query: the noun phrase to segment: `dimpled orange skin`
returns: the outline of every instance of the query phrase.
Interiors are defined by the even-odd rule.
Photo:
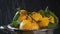
[[[42,27],[47,27],[49,23],[49,18],[47,17],[43,17],[41,20],[41,22],[39,22],[39,26]]]
[[[37,21],[41,19],[42,19],[42,15],[40,13],[32,12],[32,13],[31,17],[35,20]]]
[[[24,20],[20,25],[20,28],[18,29],[25,30],[38,30],[39,28],[38,24],[34,22],[32,22],[28,20]]]
[[[21,20],[25,20],[27,17],[27,15],[20,15],[18,18],[19,22]]]
[[[27,12],[26,13],[28,12],[25,10],[20,10],[20,14]]]
[[[49,22],[54,23],[55,23],[54,17],[52,16],[49,17]]]
[[[32,21],[32,18],[30,16],[26,15],[20,15],[18,18],[19,22],[21,20],[28,20]]]
[[[21,20],[25,20],[27,17],[27,12],[25,15],[24,13],[28,11],[24,10],[20,10],[20,16],[18,18],[19,22]]]

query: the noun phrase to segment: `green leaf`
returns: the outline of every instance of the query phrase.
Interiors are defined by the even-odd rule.
[[[42,10],[38,11],[38,12],[47,17],[49,17],[50,16],[48,8],[48,5],[45,10]]]
[[[50,16],[48,6],[47,6],[44,12],[45,12],[45,16],[48,17]]]
[[[44,10],[40,9],[42,10],[39,11],[37,12],[43,15],[45,15]]]
[[[16,21],[18,18],[20,14],[18,13],[20,12],[16,12],[15,17],[14,15],[13,21]]]
[[[50,16],[49,12],[45,12],[45,16],[48,17]]]
[[[13,21],[12,24],[13,27],[18,28],[19,28],[19,26],[21,22],[19,21],[20,22],[16,21]]]
[[[54,24],[50,23],[48,24],[48,28],[56,28],[57,26],[57,24],[55,22]]]
[[[48,5],[45,9],[45,12],[48,12],[49,8],[48,10]]]

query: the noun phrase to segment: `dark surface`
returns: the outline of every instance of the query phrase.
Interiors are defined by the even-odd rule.
[[[57,16],[60,17],[60,15],[59,15],[60,13],[59,12],[60,12],[60,1],[57,0],[49,0],[47,1],[47,0],[24,0],[24,3],[22,3],[22,0],[0,0],[0,27],[1,25],[7,25],[7,24],[10,24],[14,15],[15,15],[16,12],[16,8],[20,7],[21,9],[25,9],[29,11],[37,11],[41,9],[45,9],[45,8],[48,5],[49,9],[52,10]],[[59,31],[60,31],[60,25],[58,25],[58,28],[56,30],[54,30],[54,34],[57,34],[60,33]],[[7,34],[7,33],[3,32],[0,30],[0,32],[1,34]],[[60,19],[60,18],[59,19]],[[59,23],[60,24],[60,23]]]

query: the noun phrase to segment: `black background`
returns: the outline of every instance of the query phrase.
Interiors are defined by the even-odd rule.
[[[46,7],[47,6],[48,6],[50,10],[54,12],[59,18],[60,20],[60,14],[59,16],[60,12],[59,14],[60,10],[60,1],[58,0],[0,0],[0,27],[2,25],[6,25],[11,23],[12,19],[16,12],[16,8],[20,7],[18,8],[23,9],[24,9],[28,11],[37,11],[41,9],[45,9]],[[59,28],[60,24],[59,22],[58,27],[58,28],[54,30],[54,34],[59,34],[60,32],[59,33],[60,29],[60,26]],[[0,34],[6,34],[8,33],[2,32],[0,29]]]

